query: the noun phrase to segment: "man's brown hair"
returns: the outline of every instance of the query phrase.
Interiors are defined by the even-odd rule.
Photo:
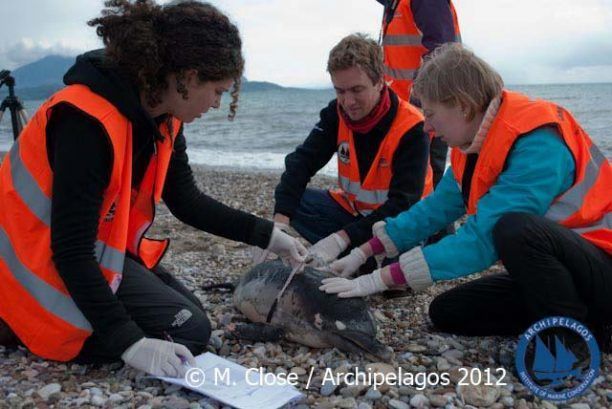
[[[377,42],[373,40],[366,35],[361,33],[355,33],[345,37],[330,51],[327,66],[327,71],[331,74],[354,67],[360,67],[375,84],[382,80],[384,66],[383,53],[382,49]]]

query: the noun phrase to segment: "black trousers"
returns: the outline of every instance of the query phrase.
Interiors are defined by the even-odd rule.
[[[612,323],[612,257],[577,234],[543,217],[522,213],[509,213],[499,220],[493,231],[494,245],[508,273],[484,277],[456,287],[436,297],[430,305],[429,314],[433,323],[439,330],[462,335],[480,336],[491,335],[518,335],[537,320],[554,315],[570,317],[583,322],[593,330],[600,326]]]
[[[147,337],[165,339],[165,333],[171,336],[174,342],[185,345],[194,355],[202,353],[206,349],[211,333],[211,327],[204,308],[198,299],[191,292],[163,267],[159,266],[151,271],[133,259],[126,258],[123,274],[123,279],[117,291],[116,295],[126,308],[127,312],[143,331]],[[79,355],[74,361],[81,363],[105,363],[119,360],[123,351],[108,351],[95,332],[86,341]]]

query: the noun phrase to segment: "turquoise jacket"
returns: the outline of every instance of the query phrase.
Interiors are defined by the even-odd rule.
[[[447,236],[437,243],[423,248],[423,255],[433,281],[453,279],[486,269],[499,259],[493,243],[492,231],[496,223],[503,214],[510,212],[524,212],[543,216],[554,199],[568,189],[573,183],[575,167],[573,157],[556,130],[547,127],[537,129],[519,138],[508,156],[505,169],[500,175],[496,184],[479,200],[477,214],[467,217],[467,221],[457,230],[456,234]],[[449,167],[433,193],[396,217],[386,219],[385,231],[400,254],[415,247],[428,237],[467,213],[460,188],[452,171]]]

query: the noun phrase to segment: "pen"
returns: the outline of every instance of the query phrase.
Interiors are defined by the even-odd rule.
[[[185,356],[178,354],[176,354],[179,358],[182,364],[188,366],[190,366]],[[163,331],[164,338],[168,341],[174,343],[175,343],[173,339],[170,335],[170,334],[165,331]]]

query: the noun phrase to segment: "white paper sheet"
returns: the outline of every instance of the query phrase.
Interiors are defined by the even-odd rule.
[[[271,384],[270,380],[262,381],[259,372],[245,367],[211,353],[207,352],[195,357],[199,369],[191,368],[192,372],[198,372],[192,377],[190,382],[183,378],[157,377],[163,381],[179,385],[207,396],[226,404],[241,409],[264,408],[278,408],[286,404],[299,401],[304,395],[293,386],[289,384],[282,385],[276,384]]]

